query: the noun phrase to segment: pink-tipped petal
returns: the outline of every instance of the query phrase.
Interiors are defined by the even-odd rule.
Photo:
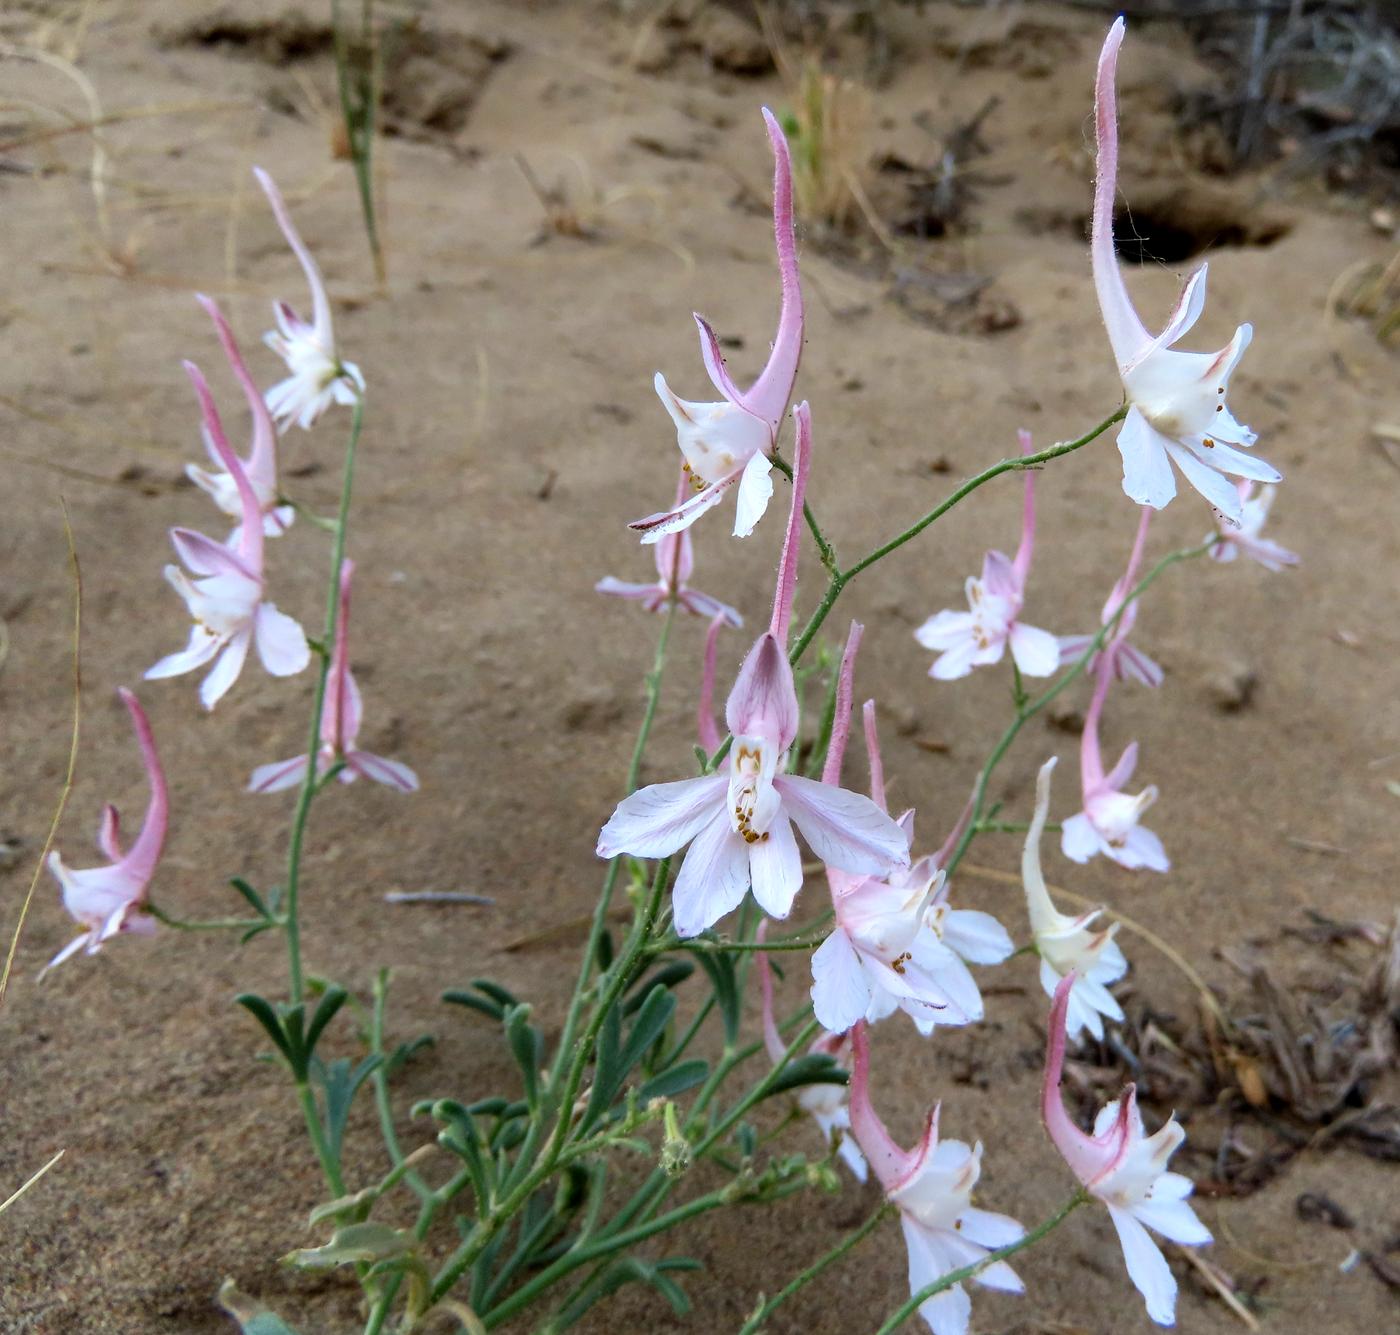
[[[702,360],[712,383],[726,401],[749,410],[745,401],[746,397],[730,377],[717,335],[711,325],[697,313],[692,313],[699,330]]]
[[[744,469],[737,469],[696,494],[683,504],[629,523],[629,528],[642,534],[641,542],[648,545],[659,541],[668,534],[687,528],[702,514],[721,501],[729,489],[736,485],[744,474]]]
[[[729,778],[723,774],[653,785],[639,790],[622,800],[600,833],[596,851],[599,857],[610,858],[626,852],[645,859],[670,856],[696,837],[702,828],[717,817],[725,818],[724,805]]]
[[[417,792],[420,785],[416,773],[407,765],[360,750],[352,749],[346,753],[347,772],[357,773],[370,780],[404,793]]]
[[[645,600],[654,596],[658,593],[657,585],[653,583],[646,584],[625,582],[611,576],[605,576],[595,583],[594,589],[597,593],[634,600]]]
[[[252,773],[246,791],[262,794],[278,792],[301,784],[309,762],[307,756],[302,755],[284,761],[274,762],[257,767]]]
[[[868,797],[788,773],[773,780],[793,821],[810,847],[821,860],[844,871],[881,877],[909,863],[908,844],[900,827]]]

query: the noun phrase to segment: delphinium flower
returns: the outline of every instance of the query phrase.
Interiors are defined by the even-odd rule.
[[[1091,226],[1091,258],[1097,296],[1130,407],[1117,439],[1124,466],[1123,490],[1135,502],[1161,509],[1177,492],[1171,465],[1232,524],[1242,522],[1240,499],[1227,474],[1268,482],[1280,482],[1281,474],[1265,461],[1245,452],[1258,436],[1235,419],[1225,402],[1229,379],[1252,337],[1251,325],[1240,325],[1231,341],[1216,353],[1187,353],[1172,350],[1197,322],[1205,303],[1206,265],[1190,275],[1161,335],[1149,335],[1129,299],[1114,249],[1113,226],[1118,150],[1115,82],[1118,53],[1125,31],[1121,17],[1111,27],[1099,60],[1096,84],[1097,170]]]
[[[726,705],[726,720],[732,736],[728,773],[648,786],[624,798],[600,833],[597,855],[663,858],[690,844],[673,890],[674,923],[680,937],[696,936],[738,906],[750,886],[759,905],[769,917],[785,918],[802,883],[802,861],[792,829],[794,824],[822,862],[856,873],[882,875],[908,863],[907,840],[897,824],[867,797],[783,771],[788,752],[796,738],[799,706],[786,646],[794,590],[811,435],[810,414],[805,402],[795,409],[796,435],[792,505],[779,571],[770,628],[755,642],[740,670]]]
[[[1216,562],[1229,563],[1242,554],[1273,573],[1299,563],[1299,555],[1260,535],[1276,495],[1276,488],[1269,486],[1260,487],[1256,496],[1253,483],[1241,482],[1238,487],[1242,508],[1242,517],[1238,528],[1225,524],[1219,527],[1207,555]]]
[[[50,970],[81,949],[94,954],[102,944],[118,934],[154,935],[157,924],[146,910],[148,888],[162,853],[168,825],[168,789],[147,716],[133,693],[123,688],[117,692],[130,714],[151,789],[148,805],[140,833],[125,853],[121,847],[119,813],[111,803],[103,808],[97,842],[109,865],[75,870],[65,865],[57,849],[50,853],[47,866],[60,885],[65,909],[85,930],[57,954],[45,968]]]
[[[1026,470],[1022,535],[1014,560],[994,549],[985,554],[981,578],[969,577],[965,585],[969,611],[943,610],[929,618],[914,634],[920,645],[939,653],[928,674],[943,681],[967,676],[974,667],[1000,662],[1009,644],[1014,663],[1025,676],[1051,676],[1058,668],[1061,654],[1056,636],[1019,621],[1034,547],[1035,517],[1035,472]],[[1022,454],[1031,452],[1029,432],[1019,432]]]
[[[328,672],[321,722],[321,745],[316,758],[317,776],[325,775],[338,759],[344,762],[337,778],[345,784],[361,776],[405,793],[417,791],[419,784],[416,774],[408,766],[359,749],[356,745],[362,719],[362,699],[348,662],[348,626],[353,562],[346,558],[342,564],[339,582],[339,603],[334,644]],[[253,772],[248,787],[251,792],[272,793],[301,784],[309,761],[305,754],[292,759],[260,766]]]
[[[331,404],[353,405],[366,386],[358,366],[341,360],[336,346],[329,300],[319,267],[297,231],[275,182],[266,171],[256,167],[253,172],[267,197],[283,235],[303,268],[312,297],[312,321],[308,324],[283,300],[273,303],[277,329],[264,335],[266,343],[286,364],[291,375],[267,391],[266,402],[281,431],[293,423],[309,430]]]
[[[748,536],[767,508],[773,489],[770,458],[792,393],[802,349],[804,311],[799,279],[793,218],[791,164],[786,138],[770,110],[762,109],[775,159],[773,215],[781,288],[781,306],[776,335],[766,365],[750,389],[740,390],[729,376],[715,331],[696,313],[702,359],[710,379],[722,399],[718,402],[689,402],[674,395],[660,371],[655,378],[655,389],[676,427],[679,446],[695,495],[670,509],[633,522],[630,526],[647,544],[689,525],[737,486],[734,536]]]
[[[231,367],[248,403],[252,420],[251,444],[248,456],[241,462],[263,516],[263,528],[265,536],[278,536],[290,527],[295,517],[293,506],[279,504],[275,428],[265,400],[249,372],[231,329],[217,304],[209,297],[197,293],[197,299],[212,321]],[[205,428],[202,432],[206,449],[217,468],[212,472],[196,464],[186,464],[186,475],[212,498],[221,511],[242,523],[243,502],[233,476],[224,469]],[[228,540],[228,546],[237,546],[241,536],[240,527],[235,527]]]
[[[238,547],[230,549],[195,531],[178,527],[171,530],[172,545],[195,579],[191,580],[175,565],[167,565],[164,575],[187,605],[194,622],[187,647],[160,660],[144,674],[149,679],[182,675],[217,659],[200,687],[200,699],[210,710],[235,682],[253,642],[266,669],[275,676],[293,675],[307,667],[311,653],[301,626],[265,599],[263,514],[241,462],[228,444],[208,387],[198,369],[187,361],[184,365],[200,400],[208,436],[220,461],[233,479],[244,506]]]
[[[1101,652],[1111,660],[1113,674],[1119,681],[1134,680],[1153,688],[1160,686],[1164,675],[1160,665],[1128,641],[1137,619],[1138,603],[1135,598],[1124,609],[1101,649],[1090,657],[1085,669],[1091,674],[1096,672]],[[1147,533],[1153,510],[1143,505],[1135,539],[1125,572],[1114,585],[1101,613],[1101,625],[1107,626],[1119,611],[1138,581]],[[1077,662],[1089,648],[1095,637],[1090,635],[1060,637],[1059,644],[1062,667]]]
[[[1047,1054],[1041,1108],[1049,1136],[1079,1181],[1107,1208],[1120,1242],[1129,1277],[1144,1298],[1149,1317],[1161,1326],[1174,1324],[1177,1283],[1148,1228],[1183,1246],[1210,1244],[1212,1236],[1186,1201],[1194,1186],[1185,1176],[1166,1170],[1170,1158],[1186,1137],[1174,1116],[1148,1137],[1136,1104],[1135,1087],[1129,1083],[1121,1097],[1100,1109],[1091,1136],[1077,1128],[1062,1105],[1060,1087],[1066,1040],[1066,1017],[1075,980],[1069,975],[1057,987],[1049,1020]]]
[[[991,965],[1007,959],[1015,948],[1004,928],[990,914],[950,908],[945,874],[935,857],[925,857],[883,879],[828,869],[835,922],[831,932],[812,957],[814,1014],[827,1029],[845,1031],[864,1018],[874,1022],[902,1009],[926,1036],[938,1025],[963,1026],[983,1019],[982,994],[965,961]],[[854,623],[842,666],[823,781],[838,783],[849,726],[851,675],[861,627]],[[873,700],[864,706],[863,719],[870,762],[872,799],[883,811],[886,803]],[[902,816],[899,824],[912,843],[913,811]]]
[[[1100,852],[1128,869],[1145,868],[1163,873],[1171,867],[1159,836],[1138,823],[1159,794],[1154,784],[1133,795],[1122,791],[1135,770],[1138,750],[1137,742],[1130,743],[1111,772],[1104,773],[1099,736],[1099,723],[1114,671],[1113,661],[1101,656],[1097,669],[1094,690],[1086,715],[1081,741],[1082,811],[1062,822],[1061,851],[1074,862],[1084,863]]]
[[[797,1105],[813,1118],[829,1147],[835,1148],[839,1156],[859,1182],[867,1181],[868,1166],[850,1131],[850,1119],[846,1086],[842,1084],[812,1084],[800,1087],[796,1092]],[[775,1017],[771,969],[765,952],[759,951],[758,965],[763,1008],[762,1019],[765,1049],[775,1066],[783,1061],[788,1046],[781,1037]],[[808,1054],[828,1056],[839,1065],[849,1065],[849,1035],[824,1031],[809,1047]],[[765,942],[768,919],[763,919],[755,937],[760,946]]]
[[[1058,911],[1051,898],[1041,868],[1040,845],[1049,809],[1051,775],[1057,761],[1053,757],[1040,770],[1037,779],[1035,808],[1023,852],[1022,875],[1034,947],[1040,959],[1040,982],[1047,995],[1053,998],[1062,979],[1072,976],[1074,981],[1067,1000],[1068,1036],[1074,1040],[1086,1027],[1095,1039],[1103,1039],[1102,1017],[1122,1021],[1123,1011],[1107,987],[1125,974],[1128,963],[1114,939],[1120,925],[1115,922],[1101,929],[1093,925],[1104,910],[1091,909],[1073,918]]]
[[[931,1110],[920,1143],[911,1151],[904,1151],[894,1141],[871,1104],[869,1089],[869,1057],[866,1025],[862,1022],[852,1030],[853,1071],[849,1091],[851,1130],[890,1202],[898,1208],[907,1251],[910,1293],[915,1294],[947,1274],[982,1260],[992,1251],[1020,1240],[1025,1231],[1015,1219],[971,1206],[971,1196],[980,1175],[982,1144],[971,1147],[960,1141],[938,1140],[939,1104]],[[935,1335],[966,1335],[971,1319],[971,1300],[960,1282],[926,1300],[918,1310]],[[1022,1293],[1022,1282],[1006,1261],[996,1261],[981,1271],[974,1281],[986,1288]]]
[[[687,582],[692,574],[694,561],[692,537],[688,530],[665,534],[654,546],[655,563],[659,579],[649,584],[625,582],[608,575],[595,584],[595,592],[641,602],[646,611],[662,612],[673,598],[679,607],[691,614],[708,618],[718,617],[735,628],[743,627],[742,617],[735,609],[709,595],[689,587]],[[682,472],[678,489],[677,502],[684,500],[689,490],[688,473]]]

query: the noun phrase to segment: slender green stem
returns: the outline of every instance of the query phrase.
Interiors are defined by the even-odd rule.
[[[798,951],[817,949],[823,942],[825,937],[816,939],[759,941],[736,941],[691,939],[681,945],[678,939],[670,939],[659,942],[648,948],[650,953],[665,953],[680,949],[694,953],[742,953]]]
[[[1009,457],[997,462],[965,482],[941,503],[894,537],[845,570],[830,564],[828,585],[818,605],[789,651],[790,663],[796,665],[827,618],[846,585],[858,575],[910,541],[982,485],[1005,473],[1033,468],[1086,446],[1127,415],[1126,403],[1112,415],[1083,435],[1032,454]],[[709,761],[708,768],[713,769],[727,754],[732,738],[726,737]]]
[[[241,930],[246,931],[251,928],[270,925],[269,920],[262,918],[229,918],[206,920],[185,920],[176,918],[166,913],[153,903],[147,902],[145,908],[148,913],[163,925],[174,930],[193,932],[206,932],[230,930]]]
[[[763,1099],[792,1061],[797,1052],[811,1042],[820,1026],[816,1019],[812,1018],[799,1032],[789,1045],[782,1057],[749,1092],[738,1101],[734,1106],[693,1149],[693,1157],[698,1160],[703,1157],[708,1149],[723,1138],[751,1107]]]
[[[991,1252],[979,1261],[944,1275],[915,1293],[880,1327],[875,1335],[891,1335],[929,1299],[967,1280],[972,1279],[992,1265],[1034,1245],[1056,1228],[1076,1209],[1088,1199],[1088,1191],[1081,1187],[1053,1215],[1015,1242]]]
[[[791,1281],[774,1297],[761,1305],[740,1328],[739,1335],[758,1335],[764,1324],[777,1308],[852,1250],[869,1235],[890,1212],[892,1208],[887,1201],[883,1201],[861,1226],[847,1235],[844,1239]]]
[[[1030,826],[1028,822],[1001,821],[988,819],[976,822],[975,833],[1003,833],[1024,834],[1029,830]],[[1062,828],[1061,822],[1047,821],[1044,827],[1047,831],[1060,832]]]
[[[1042,694],[1023,706],[1004,732],[979,772],[974,788],[973,814],[962,837],[948,861],[946,870],[951,877],[979,830],[991,775],[1028,721],[1040,712],[1085,671],[1091,658],[1100,651],[1114,631],[1127,608],[1142,595],[1163,572],[1175,564],[1204,554],[1213,544],[1213,539],[1198,546],[1179,550],[1164,557],[1141,579],[1067,672]]]
[[[824,534],[810,505],[804,500],[804,516],[809,530],[818,549],[821,562],[824,568],[833,574],[838,568],[834,547]],[[770,460],[775,468],[786,476],[790,482],[794,479],[791,466],[779,456],[770,456]]]
[[[726,1187],[695,1199],[632,1229],[608,1235],[565,1254],[494,1308],[482,1315],[482,1320],[487,1329],[492,1329],[528,1305],[540,1293],[568,1273],[600,1257],[623,1250],[656,1234],[678,1226],[698,1215],[735,1202],[732,1188]],[[765,1195],[764,1200],[777,1200],[807,1187],[805,1176],[784,1183]]]
[[[317,790],[316,757],[320,747],[320,734],[329,674],[329,655],[323,655],[317,678],[307,752],[308,762],[299,793],[292,824],[288,856],[284,921],[289,958],[290,994],[293,1005],[302,1003],[305,994],[300,939],[299,906],[300,877],[304,838],[311,805]],[[344,458],[340,501],[332,549],[332,558],[327,599],[324,644],[333,645],[338,617],[340,573],[345,551],[347,523],[353,488],[354,465],[363,423],[364,398],[357,394],[352,411],[352,422]]]
[[[490,1209],[483,1211],[474,1230],[442,1267],[431,1288],[430,1303],[439,1302],[530,1196],[550,1177],[562,1158],[583,1076],[607,1014],[616,1005],[645,956],[643,948],[658,915],[669,879],[671,858],[659,860],[645,907],[636,919],[627,944],[605,976],[606,984],[580,1040],[570,1048],[570,1062],[559,1096],[555,1125],[538,1159]]]
[[[563,1063],[571,1057],[573,1040],[587,996],[589,980],[596,962],[598,947],[604,930],[623,859],[619,857],[610,860],[593,916],[589,936],[550,1074],[550,1087],[556,1083],[563,1069]],[[627,776],[627,791],[629,795],[636,790],[643,756],[656,715],[669,642],[679,602],[673,598],[668,605],[654,655],[652,668],[645,678],[647,701],[629,764]]]
[[[302,1111],[307,1130],[333,1197],[338,1198],[347,1195],[339,1164],[326,1138],[314,1097],[308,1083],[297,1083],[298,1101]]]
[[[420,1176],[407,1165],[397,1134],[390,1095],[387,1061],[384,1048],[384,1025],[388,986],[388,970],[381,970],[374,985],[370,1032],[370,1052],[380,1058],[380,1063],[371,1075],[382,1140],[395,1171],[406,1177],[410,1187],[424,1201],[434,1195],[433,1191]]]

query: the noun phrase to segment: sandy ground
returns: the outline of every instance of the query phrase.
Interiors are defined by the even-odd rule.
[[[382,159],[391,292],[375,297],[349,167],[331,159],[325,41],[256,36],[271,7],[132,3],[21,5],[2,20],[7,41],[76,41],[79,63],[109,115],[108,259],[87,179],[89,138],[73,134],[4,153],[44,172],[0,176],[5,230],[1,609],[10,637],[0,687],[7,742],[0,796],[9,861],[0,886],[12,922],[60,786],[69,743],[69,590],[59,496],[67,500],[85,578],[83,754],[60,846],[81,865],[103,800],[138,812],[145,794],[115,690],[185,638],[184,613],[160,578],[170,524],[214,522],[179,472],[198,444],[180,358],[194,355],[233,393],[191,290],[217,293],[252,346],[276,293],[303,305],[302,282],[251,185],[252,162],[277,173],[338,297],[341,341],[372,387],[359,490],[354,662],[367,698],[366,745],[415,764],[425,786],[413,800],[362,784],[317,808],[306,862],[308,967],[364,991],[381,963],[394,968],[393,1035],[438,1037],[403,1079],[401,1107],[430,1093],[482,1097],[510,1078],[494,1032],[436,1002],[442,989],[488,973],[533,1000],[547,1030],[558,1027],[578,936],[504,947],[589,913],[600,875],[591,848],[625,770],[655,623],[590,591],[602,573],[644,579],[652,567],[622,525],[667,497],[675,447],[649,381],[661,366],[680,393],[703,395],[690,309],[745,341],[730,354],[739,374],[758,366],[775,310],[759,104],[785,99],[778,77],[713,71],[692,27],[660,30],[604,4],[427,5],[430,46]],[[1143,611],[1137,639],[1169,670],[1161,695],[1125,689],[1112,702],[1106,745],[1138,738],[1174,869],[1162,879],[1048,858],[1051,881],[1118,905],[1185,951],[1211,983],[1236,983],[1217,949],[1277,934],[1310,906],[1338,918],[1386,919],[1395,904],[1400,705],[1395,688],[1398,474],[1369,431],[1398,412],[1393,363],[1362,334],[1324,322],[1327,290],[1347,264],[1392,253],[1358,204],[1205,175],[1167,114],[1174,91],[1209,78],[1172,30],[1137,25],[1124,57],[1125,196],[1224,207],[1248,237],[1263,210],[1287,223],[1274,244],[1216,249],[1199,347],[1217,347],[1241,318],[1257,330],[1231,400],[1287,477],[1273,523],[1305,563],[1282,577],[1244,565],[1173,572]],[[226,1274],[314,1333],[358,1330],[352,1287],[279,1269],[321,1193],[285,1082],[256,1060],[262,1044],[231,995],[286,985],[277,946],[167,933],[73,961],[40,986],[33,977],[72,929],[44,881],[5,1015],[0,1183],[16,1184],[60,1147],[64,1162],[1,1221],[0,1328],[14,1334],[227,1330],[211,1299]],[[1118,401],[1079,233],[1092,177],[1086,138],[1098,19],[1020,5],[992,13],[933,5],[900,19],[871,149],[929,158],[919,111],[945,129],[1000,95],[983,133],[993,152],[964,237],[911,245],[906,264],[986,275],[1019,323],[989,334],[938,308],[915,319],[880,276],[806,245],[809,337],[798,391],[812,400],[818,447],[810,497],[844,556],[867,549],[1011,446],[1021,424],[1043,442],[1087,429]],[[931,840],[951,821],[1007,708],[1000,678],[935,685],[911,629],[957,595],[987,545],[1013,545],[1020,488],[1007,479],[849,589],[832,635],[855,613],[868,627],[858,689],[881,700],[890,774]],[[251,669],[213,717],[198,713],[192,679],[141,687],[171,775],[176,818],[157,897],[189,918],[237,911],[225,876],[276,877],[290,802],[239,792],[252,765],[299,749],[310,680],[281,684]],[[1397,1229],[1395,1169],[1337,1151],[1304,1155],[1262,1193],[1201,1203],[1219,1265],[1260,1290],[1264,1328],[1276,1335],[1388,1329],[1396,1299],[1366,1267],[1337,1271],[1352,1247],[1377,1247]],[[922,1044],[907,1025],[879,1033],[879,1103],[901,1136],[941,1096],[946,1134],[986,1142],[982,1205],[1038,1220],[1069,1190],[1035,1115],[1043,1000],[1023,959],[994,974],[987,1026]],[[1041,554],[1027,617],[1064,633],[1091,627],[1135,524],[1107,438],[1044,475]],[[713,1218],[674,1241],[704,1261],[687,1330],[722,1331],[866,1214],[872,1198],[856,1191]],[[978,1330],[1112,1334],[1150,1329],[1121,1271],[1106,1218],[1084,1213],[1020,1265],[1030,1296],[978,1298]],[[862,1332],[904,1294],[902,1243],[892,1225],[840,1272],[783,1309],[773,1332]],[[761,619],[781,531],[773,517],[744,545],[701,523],[697,583]],[[701,628],[680,626],[647,776],[686,773]],[[9,63],[6,138],[62,120],[89,114],[77,90],[52,68]],[[1036,765],[1063,755],[1057,810],[1070,810],[1075,737],[1037,723],[1001,769],[995,794],[1024,815]],[[276,549],[277,602],[312,622],[321,598],[322,539],[302,524]],[[597,237],[534,244],[541,212],[512,160],[522,152],[547,185],[562,178]],[[337,424],[285,444],[296,495],[332,507]],[[1126,939],[1137,990],[1161,1010],[1191,1010],[1187,984],[1142,942]],[[1235,1331],[1241,1324],[1180,1265],[1182,1330]],[[595,1317],[594,1331],[681,1329],[667,1310],[634,1294]],[[388,888],[469,889],[495,898],[492,908],[386,908]],[[956,895],[1022,929],[1016,888],[968,873]],[[1200,539],[1208,511],[1189,493],[1157,525],[1154,552]],[[1324,1189],[1357,1218],[1351,1234],[1297,1221],[1293,1201]],[[1182,269],[1158,264],[1129,276],[1146,313],[1165,311]],[[1217,707],[1221,670],[1258,677],[1246,708]],[[1014,870],[1016,840],[989,835],[972,862]],[[353,1127],[348,1162],[379,1171],[365,1114]],[[798,603],[811,607],[818,585],[809,563]],[[744,648],[727,639],[722,676]]]

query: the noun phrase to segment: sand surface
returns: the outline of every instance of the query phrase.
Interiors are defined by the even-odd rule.
[[[437,1036],[400,1081],[405,1142],[431,1136],[406,1110],[427,1095],[486,1096],[514,1078],[494,1030],[436,997],[482,973],[509,984],[555,1034],[601,873],[592,846],[625,774],[656,622],[590,591],[600,575],[647,579],[652,565],[623,524],[668,499],[675,445],[649,382],[662,367],[679,393],[705,397],[689,311],[701,308],[729,338],[736,375],[757,370],[777,307],[760,105],[786,98],[778,77],[713,70],[697,24],[661,29],[607,4],[427,4],[428,55],[404,80],[381,161],[390,294],[375,294],[349,165],[332,157],[331,68],[316,5],[298,39],[293,5],[117,4],[22,4],[3,18],[4,40],[73,53],[106,113],[106,244],[89,181],[91,137],[72,133],[2,151],[24,171],[0,175],[4,227],[0,604],[10,646],[0,677],[5,919],[12,922],[63,779],[70,713],[70,590],[59,498],[66,498],[85,580],[83,757],[59,846],[82,866],[104,800],[137,817],[145,792],[116,689],[184,641],[188,622],[161,576],[168,526],[218,522],[180,473],[199,445],[181,357],[198,358],[230,405],[234,391],[192,291],[219,296],[266,381],[277,368],[257,344],[274,294],[305,307],[302,280],[251,183],[254,162],[276,172],[336,297],[340,340],[371,385],[352,549],[358,564],[353,660],[366,697],[365,745],[416,766],[424,789],[412,800],[362,783],[317,807],[307,850],[307,967],[365,994],[379,965],[393,968],[392,1037]],[[1124,687],[1110,705],[1108,748],[1137,737],[1174,870],[1162,878],[1046,856],[1051,882],[1116,905],[1185,952],[1209,983],[1240,989],[1219,949],[1270,941],[1311,907],[1338,919],[1386,921],[1395,907],[1400,721],[1396,676],[1399,473],[1371,429],[1400,419],[1394,363],[1364,332],[1325,318],[1328,289],[1348,264],[1391,258],[1363,205],[1303,184],[1209,176],[1169,114],[1174,94],[1211,78],[1173,28],[1136,25],[1123,64],[1125,197],[1225,209],[1245,239],[1274,241],[1212,250],[1211,301],[1193,346],[1218,347],[1242,319],[1256,328],[1231,401],[1286,477],[1272,529],[1304,562],[1282,576],[1245,564],[1172,571],[1143,610],[1136,639],[1168,669],[1160,694]],[[0,1222],[0,1327],[9,1335],[225,1331],[211,1298],[227,1274],[314,1335],[359,1330],[353,1284],[287,1272],[276,1258],[315,1241],[304,1217],[323,1196],[285,1079],[256,1059],[265,1044],[231,996],[286,987],[278,944],[178,934],[124,941],[33,981],[73,928],[43,881],[5,1014],[0,1183],[16,1185],[60,1147],[64,1161]],[[985,11],[933,5],[898,18],[870,148],[928,161],[936,147],[915,114],[945,131],[999,95],[966,235],[902,245],[911,272],[989,277],[976,311],[891,297],[893,271],[804,244],[809,335],[799,384],[817,423],[811,502],[846,559],[881,541],[1032,430],[1041,443],[1078,434],[1114,410],[1119,393],[1089,281],[1090,96],[1100,19],[1037,6]],[[854,614],[868,626],[857,690],[880,699],[894,800],[918,806],[924,843],[940,841],[1009,708],[1001,676],[934,684],[911,630],[958,595],[986,546],[1014,546],[1021,488],[1006,478],[849,588],[829,627],[834,640]],[[1262,1328],[1278,1335],[1391,1329],[1397,1299],[1365,1265],[1338,1273],[1352,1248],[1379,1249],[1399,1228],[1395,1167],[1339,1150],[1303,1154],[1265,1190],[1241,1199],[1201,1197],[1216,1264],[1259,1293]],[[252,667],[212,717],[198,711],[193,678],[140,686],[171,775],[175,816],[157,898],[191,919],[238,912],[226,876],[277,877],[291,801],[241,793],[249,769],[300,748],[311,681],[276,682]],[[878,1102],[901,1137],[942,1097],[945,1134],[986,1143],[981,1205],[1037,1221],[1071,1188],[1035,1115],[1044,999],[1024,958],[988,975],[989,1023],[925,1043],[901,1023],[878,1032]],[[639,1292],[594,1313],[588,1331],[724,1331],[869,1211],[874,1196],[855,1190],[711,1217],[668,1242],[702,1259],[688,1324]],[[1063,633],[1092,627],[1136,523],[1108,437],[1044,474],[1040,555],[1026,616]],[[1121,1270],[1106,1217],[1086,1211],[1019,1265],[1029,1296],[977,1298],[977,1330],[1115,1335],[1151,1329]],[[773,1332],[864,1332],[905,1295],[903,1246],[892,1224],[838,1273],[782,1309]],[[697,527],[697,583],[762,623],[781,534],[777,507],[748,543],[729,542],[716,516]],[[702,627],[680,624],[646,777],[687,774]],[[90,116],[80,91],[53,67],[7,63],[7,139]],[[1040,761],[1062,756],[1056,812],[1072,810],[1077,737],[1036,722],[998,772],[994,795],[1023,820]],[[276,548],[276,602],[312,624],[319,615],[325,542],[303,523]],[[332,510],[341,418],[284,443],[289,486],[310,507]],[[1191,1014],[1192,989],[1155,951],[1125,935],[1135,993],[1163,1013]],[[549,237],[514,154],[549,187],[561,180],[593,238]],[[1182,1330],[1234,1332],[1242,1326],[1179,1260]],[[955,896],[1025,931],[1016,886],[968,871]],[[1154,553],[1200,540],[1210,515],[1186,492],[1155,526]],[[1151,324],[1168,308],[1186,264],[1150,264],[1128,278]],[[490,908],[387,907],[385,890],[468,889],[494,898]],[[1350,1233],[1297,1220],[1295,1197],[1323,1189],[1356,1218]],[[382,1165],[367,1104],[354,1119],[347,1157],[367,1182]],[[989,834],[970,862],[1014,872],[1019,841]],[[1257,679],[1244,708],[1220,707],[1221,673]],[[725,681],[747,642],[731,634],[720,651]],[[808,560],[797,598],[811,608],[821,585]],[[1209,1154],[1182,1167],[1210,1179]]]

